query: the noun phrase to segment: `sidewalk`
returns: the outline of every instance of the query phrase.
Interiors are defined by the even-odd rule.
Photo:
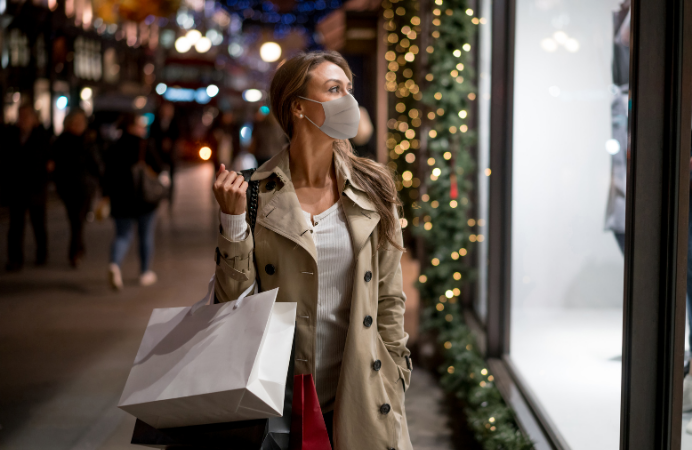
[[[212,166],[188,167],[179,173],[177,199],[172,213],[163,207],[159,212],[153,268],[160,280],[154,287],[144,288],[137,286],[138,267],[136,245],[132,247],[123,268],[126,289],[119,293],[109,290],[106,281],[107,260],[114,227],[110,221],[89,223],[86,230],[87,254],[80,270],[71,269],[67,260],[68,228],[63,206],[52,204],[49,208],[49,265],[42,268],[34,267],[31,231],[27,229],[26,264],[21,273],[0,273],[0,438],[0,449],[128,449],[134,419],[115,408],[152,308],[189,305],[204,295],[209,278],[214,272],[213,253],[217,232],[215,203],[210,192]],[[407,397],[407,406],[412,439],[417,450],[452,449],[447,421],[437,400],[443,396],[434,381],[425,371],[415,371]],[[0,218],[0,268],[5,266],[7,221]],[[408,308],[407,321],[413,324],[411,314],[417,306],[417,301]],[[413,273],[417,270],[411,265],[404,273]],[[416,296],[409,293],[409,303]]]

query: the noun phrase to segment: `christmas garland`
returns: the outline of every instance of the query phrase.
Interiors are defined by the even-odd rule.
[[[383,7],[384,26],[388,48],[385,55],[388,70],[384,82],[384,87],[389,93],[389,105],[390,116],[387,124],[388,130],[386,144],[389,151],[389,166],[396,174],[396,183],[403,206],[402,228],[407,228],[414,215],[421,181],[417,174],[419,150],[421,146],[420,128],[423,120],[422,114],[418,108],[423,95],[416,79],[419,72],[419,55],[421,51],[419,45],[421,30],[421,19],[418,15],[419,5],[418,0],[384,0]]]
[[[464,0],[433,0],[431,45],[421,50],[428,53],[426,81],[422,94],[423,107],[406,105],[405,111],[415,111],[427,122],[421,126],[426,134],[421,137],[420,147],[427,148],[428,177],[415,195],[410,195],[413,231],[424,238],[429,262],[420,276],[417,285],[424,305],[422,321],[423,329],[436,330],[445,362],[441,382],[444,389],[464,400],[469,424],[477,440],[487,450],[531,450],[534,446],[518,429],[513,412],[504,402],[475,343],[473,335],[463,321],[462,308],[458,301],[463,285],[474,277],[473,264],[465,261],[472,253],[474,242],[483,242],[484,236],[473,231],[477,224],[471,213],[469,197],[474,185],[474,161],[469,149],[476,139],[467,124],[470,102],[476,99],[475,87],[468,81],[474,77],[469,64],[472,39],[483,19],[476,17]],[[395,145],[390,156],[403,154],[405,161],[416,159],[401,152],[401,141],[393,134]],[[410,0],[399,2],[402,12],[418,9],[417,4]],[[402,115],[390,122],[396,130],[407,116]],[[399,183],[414,179],[413,175],[404,175],[409,169],[405,167]],[[395,31],[403,26],[395,22],[388,30]],[[385,1],[385,18],[392,13],[387,13],[388,1]],[[404,93],[397,83],[395,93]],[[426,175],[418,172],[421,179]]]

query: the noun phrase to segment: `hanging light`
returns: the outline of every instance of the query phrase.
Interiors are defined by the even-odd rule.
[[[155,89],[157,94],[162,95],[166,92],[167,88],[167,85],[164,83],[158,83]]]
[[[262,93],[260,90],[256,89],[248,89],[243,92],[243,99],[248,102],[256,102],[262,99]]]
[[[175,49],[180,53],[185,53],[189,51],[192,45],[190,41],[186,38],[188,37],[182,36],[184,37],[179,37],[175,42]]]
[[[195,29],[192,29],[187,32],[185,36],[190,43],[191,45],[195,45],[202,35],[201,32]]]
[[[243,46],[240,44],[236,42],[231,42],[228,47],[228,51],[230,55],[231,56],[236,58],[241,56],[243,54],[244,50]]]
[[[219,89],[217,85],[211,84],[206,88],[206,92],[209,97],[214,97],[219,93]]]
[[[280,45],[275,42],[265,42],[260,48],[260,56],[263,61],[268,62],[274,62],[278,60],[281,56],[282,52]]]
[[[212,43],[210,39],[206,37],[200,37],[195,44],[195,48],[197,52],[201,53],[205,53],[211,49],[212,45]]]
[[[81,90],[80,94],[80,98],[85,101],[87,101],[91,99],[93,94],[93,92],[91,88],[90,87],[86,87]]]

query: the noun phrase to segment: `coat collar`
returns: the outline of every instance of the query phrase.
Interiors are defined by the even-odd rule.
[[[261,225],[290,239],[301,246],[317,260],[317,255],[313,239],[311,237],[292,183],[289,162],[289,148],[287,145],[283,150],[257,169],[250,179],[259,181],[264,180],[273,175],[279,178],[283,186],[272,194],[272,198],[266,202],[258,213],[258,221]],[[353,179],[348,167],[338,154],[334,152],[334,158],[337,180],[341,199],[350,229],[355,254],[358,254],[379,222],[380,217],[374,205],[366,193]],[[260,195],[269,195],[265,193]]]

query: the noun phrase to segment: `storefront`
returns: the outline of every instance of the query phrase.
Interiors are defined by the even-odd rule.
[[[488,25],[480,27],[478,53],[478,233],[488,237],[477,245],[479,274],[473,310],[467,317],[480,336],[498,388],[517,414],[517,422],[539,449],[692,449],[692,435],[684,431],[692,416],[682,413],[685,344],[690,146],[692,58],[692,1],[681,1],[619,0],[481,0],[477,6]]]

